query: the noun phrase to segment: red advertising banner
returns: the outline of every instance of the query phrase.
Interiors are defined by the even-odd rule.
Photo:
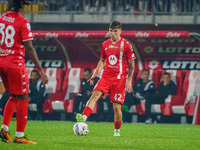
[[[35,37],[71,37],[75,37],[79,38],[84,37],[109,37],[109,32],[107,31],[33,31],[34,38]],[[121,37],[132,37],[143,38],[152,37],[175,38],[188,38],[189,36],[189,31],[122,31]]]

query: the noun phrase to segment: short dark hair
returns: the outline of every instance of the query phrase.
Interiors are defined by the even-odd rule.
[[[168,75],[170,78],[170,73],[169,72],[165,72],[165,73],[162,74],[164,75]]]
[[[122,24],[118,21],[115,20],[111,22],[109,26],[109,28],[113,28],[112,29],[116,28],[120,28],[121,29]]]
[[[92,72],[90,68],[85,68],[84,71],[85,73],[87,71],[91,73]]]
[[[142,72],[143,73],[144,71],[148,71],[146,72],[150,73],[150,70],[148,69],[143,69]]]
[[[29,5],[31,2],[32,1],[34,0],[9,0],[9,4],[8,8],[9,10],[17,12],[23,7],[22,3],[22,1],[24,5]]]
[[[34,69],[30,72],[33,73],[34,72],[39,74],[40,73],[36,70]]]

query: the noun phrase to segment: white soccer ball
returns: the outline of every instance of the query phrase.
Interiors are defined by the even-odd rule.
[[[87,134],[89,131],[88,125],[85,123],[81,122],[77,122],[73,127],[74,134],[77,135],[83,136],[87,135]]]

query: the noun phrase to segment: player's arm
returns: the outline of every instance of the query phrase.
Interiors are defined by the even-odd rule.
[[[129,61],[128,59],[129,70],[128,75],[128,79],[126,83],[126,88],[127,92],[131,93],[132,91],[132,81],[134,70],[135,62],[134,64],[134,59],[130,59]]]
[[[38,70],[42,78],[44,84],[48,83],[48,79],[46,75],[43,70],[43,68],[42,68],[37,55],[35,50],[32,44],[32,41],[30,40],[26,41],[24,41],[24,45],[26,49],[26,51],[29,57],[33,62]]]
[[[94,79],[102,70],[104,67],[106,63],[106,59],[101,59],[98,64],[96,69],[94,73],[88,81],[90,81]]]

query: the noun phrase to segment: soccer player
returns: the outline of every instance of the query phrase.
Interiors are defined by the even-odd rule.
[[[21,15],[23,9],[25,5],[29,5],[31,0],[10,0],[9,7],[11,10],[3,14],[0,18],[0,75],[3,81],[6,91],[10,93],[11,95],[5,107],[4,113],[3,120],[0,132],[0,137],[3,142],[12,142],[12,141],[9,135],[9,125],[13,114],[16,108],[17,125],[16,130],[16,134],[14,140],[15,143],[19,143],[36,144],[36,143],[29,140],[24,136],[25,126],[26,128],[29,99],[28,92],[29,94],[29,82],[28,75],[26,69],[24,55],[25,57],[25,48],[28,55],[35,65],[39,72],[45,85],[48,81],[48,79],[42,68],[40,64],[35,50],[33,47],[32,42],[33,38],[30,25],[28,21]]]
[[[91,113],[93,109],[95,104],[99,98],[105,95],[110,91],[110,100],[113,104],[114,116],[114,124],[115,128],[114,132],[114,136],[120,136],[120,129],[122,122],[122,114],[121,107],[124,102],[126,90],[130,93],[132,90],[132,80],[134,69],[134,62],[135,56],[133,52],[132,45],[126,40],[120,36],[121,32],[122,32],[121,27],[121,23],[117,21],[112,21],[109,26],[109,31],[111,38],[104,42],[102,46],[101,58],[97,66],[96,70],[92,76],[88,81],[92,82],[92,81],[101,71],[104,67],[104,71],[102,76],[94,88],[93,93],[86,106],[82,114],[76,114],[76,118],[78,122],[85,122]]]

